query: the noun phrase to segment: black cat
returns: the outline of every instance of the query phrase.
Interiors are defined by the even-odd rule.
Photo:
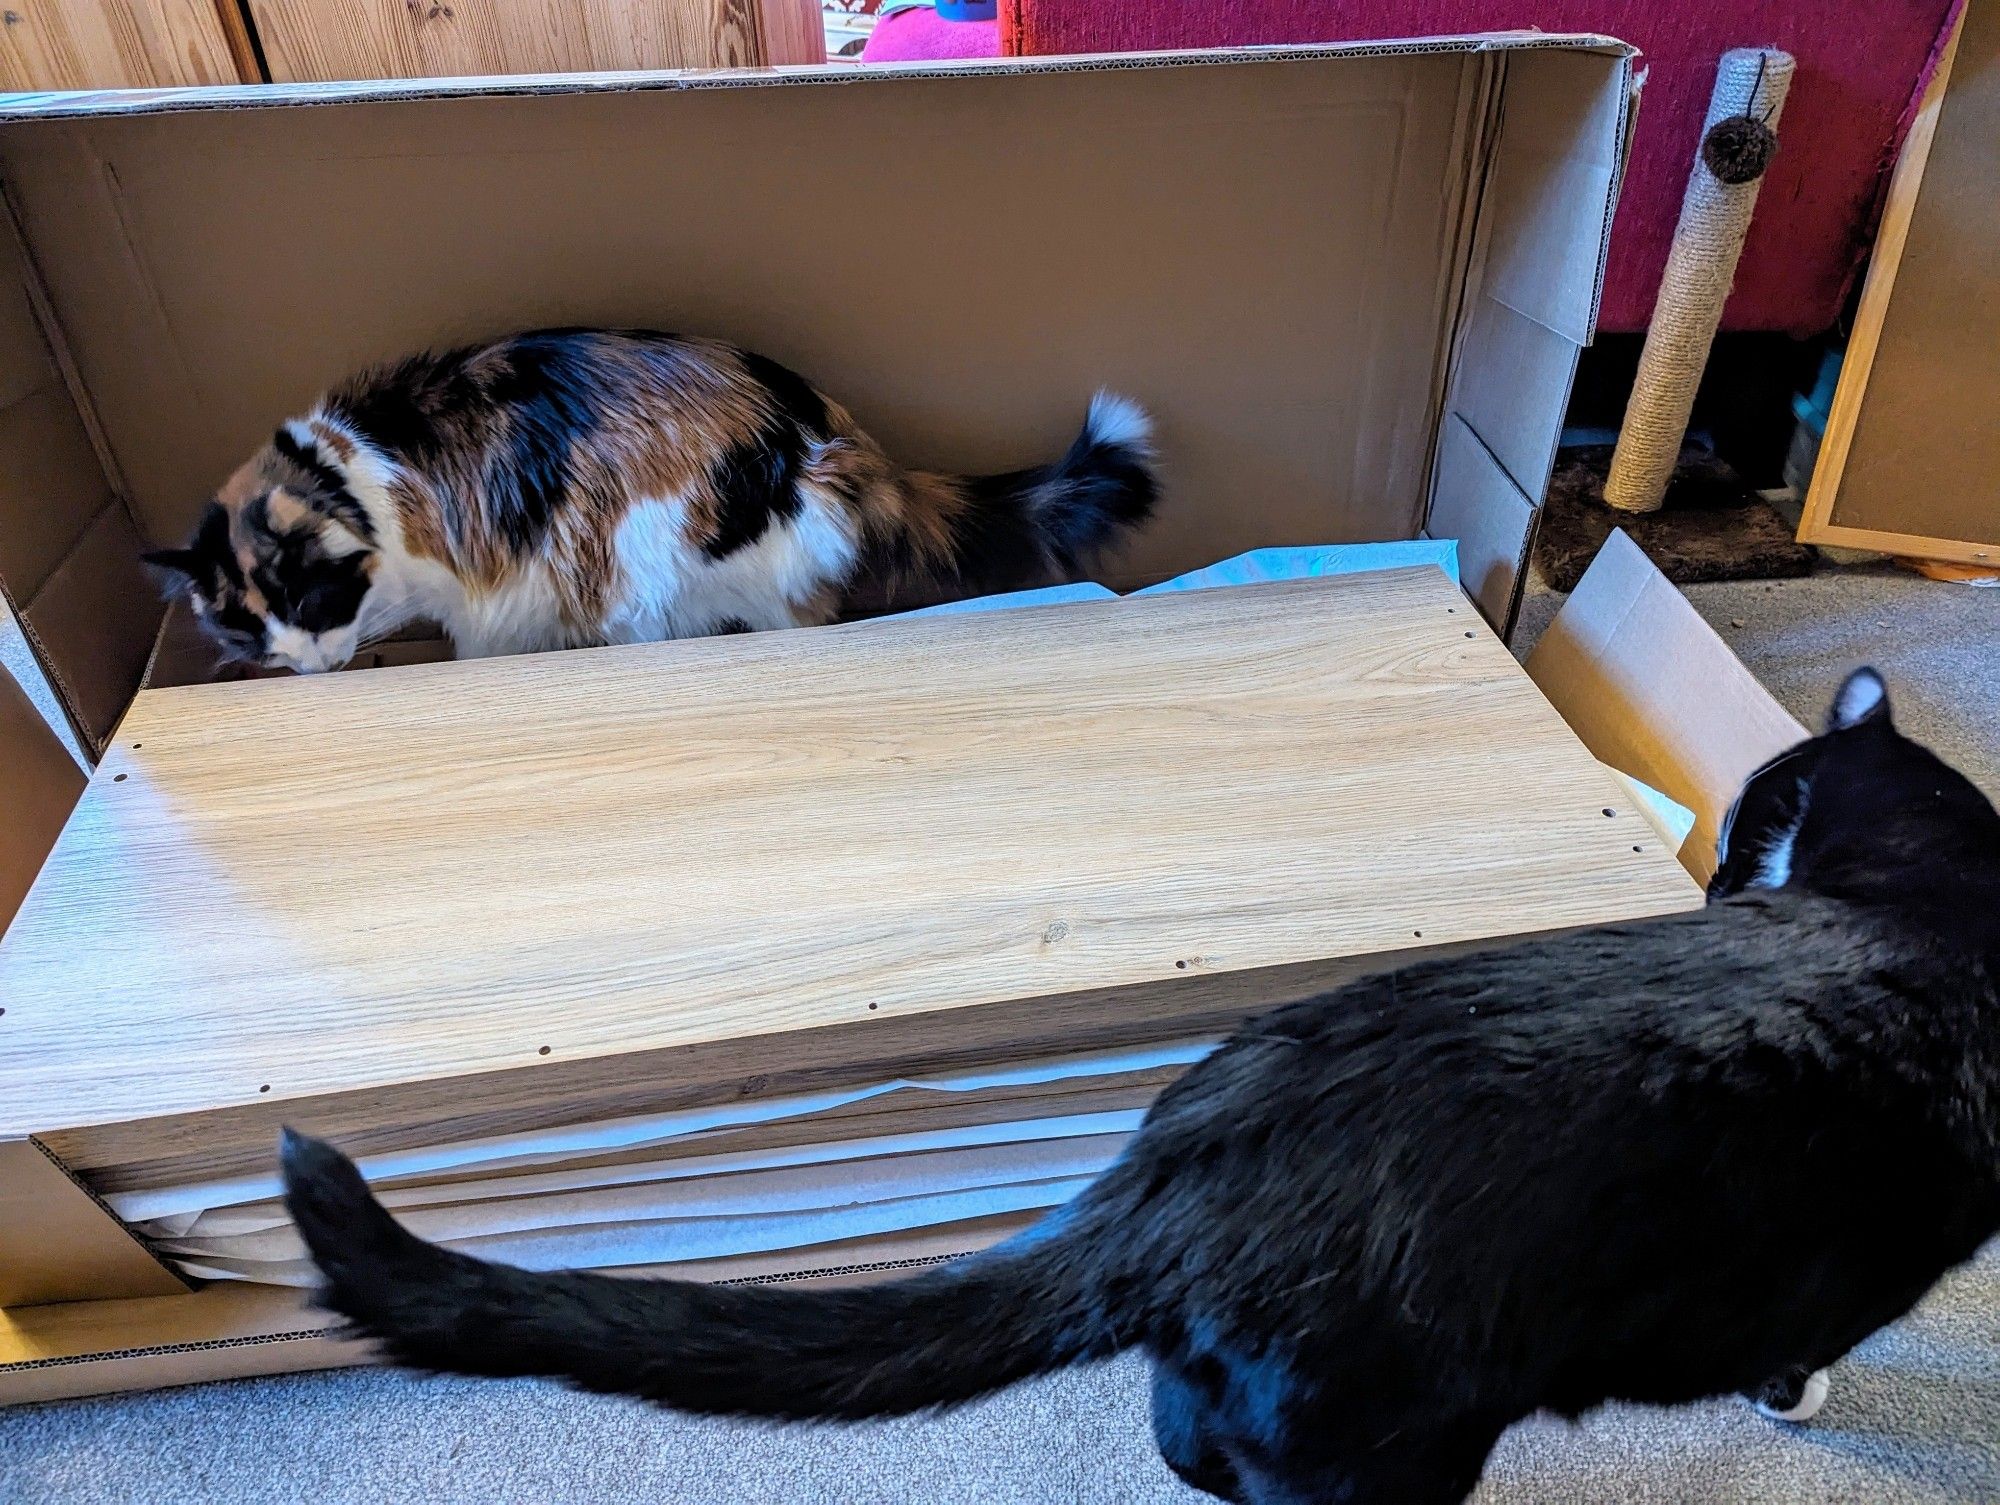
[[[547,1375],[700,1413],[852,1420],[958,1404],[1030,1376],[1140,1347],[1153,1359],[1155,1431],[1168,1462],[1196,1487],[1241,1502],[1455,1502],[1472,1490],[1502,1429],[1539,1409],[1574,1416],[1610,1398],[1672,1404],[1741,1390],[1796,1405],[1808,1377],[1908,1308],[2000,1227],[2000,815],[1965,779],[1894,730],[1881,680],[1864,669],[1842,686],[1826,730],[1753,775],[1731,814],[1709,907],[1698,913],[1414,965],[1263,1016],[1164,1092],[1124,1157],[1063,1212],[1007,1245],[889,1285],[824,1291],[524,1273],[425,1245],[390,1219],[337,1151],[297,1135],[283,1145],[289,1206],[327,1281],[323,1301],[404,1364],[475,1375]]]

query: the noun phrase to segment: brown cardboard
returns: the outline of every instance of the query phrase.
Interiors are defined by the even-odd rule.
[[[432,344],[553,322],[651,325],[728,336],[800,368],[836,395],[906,463],[969,470],[1008,468],[1060,450],[1095,386],[1125,389],[1157,411],[1169,493],[1157,522],[1106,579],[1133,587],[1248,547],[1458,533],[1488,616],[1506,624],[1578,343],[1588,337],[1630,97],[1630,51],[1603,39],[1526,36],[944,68],[311,86],[158,94],[30,97],[0,111],[0,171],[21,231],[17,270],[42,306],[41,337],[17,309],[0,376],[41,405],[0,430],[0,472],[38,445],[36,500],[0,492],[0,581],[47,623],[40,640],[93,749],[135,686],[160,613],[119,555],[125,510],[150,543],[180,534],[212,487],[288,413],[353,368]],[[51,605],[34,576],[116,500],[124,502]],[[893,139],[865,174],[825,175],[814,142]],[[1487,451],[1438,443],[1447,410]]]
[[[1808,734],[1767,692],[1622,530],[1613,534],[1528,657],[1527,672],[1599,760],[1669,795],[1696,813],[1696,824],[1680,853],[1683,865],[1703,882],[1713,873],[1719,827],[1746,776],[1764,762]]]
[[[84,775],[8,670],[0,665],[0,933],[11,920],[84,787]]]
[[[103,1297],[115,1299],[169,1296],[189,1289],[42,1145],[31,1138],[0,1138],[0,1306],[9,1309]]]
[[[2000,429],[1992,415],[2000,381],[2000,188],[2000,4],[1977,3],[1966,6],[1954,56],[1940,72],[1941,97],[1931,99],[1911,132],[1885,210],[1883,230],[1860,308],[1800,535],[1807,540],[2000,568]]]

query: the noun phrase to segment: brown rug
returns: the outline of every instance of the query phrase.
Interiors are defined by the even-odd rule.
[[[1535,548],[1535,565],[1551,589],[1570,592],[1613,529],[1622,527],[1669,578],[1678,584],[1740,579],[1793,578],[1811,573],[1816,551],[1795,541],[1787,520],[1746,485],[1729,466],[1704,449],[1684,449],[1661,510],[1648,514],[1621,512],[1604,504],[1602,490],[1612,451],[1608,445],[1565,450],[1559,455],[1541,516]]]

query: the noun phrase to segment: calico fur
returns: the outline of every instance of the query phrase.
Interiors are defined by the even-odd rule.
[[[2000,816],[1967,781],[1894,730],[1879,679],[1864,670],[1839,698],[1827,731],[1752,776],[1730,824],[1709,906],[1698,913],[1411,965],[1257,1018],[1163,1093],[1123,1157],[1063,1212],[996,1249],[886,1285],[825,1291],[521,1272],[429,1245],[400,1228],[335,1149],[290,1133],[282,1146],[289,1208],[324,1277],[323,1301],[402,1364],[479,1375],[543,1375],[692,1411],[778,1418],[856,1420],[956,1405],[1029,1376],[1139,1348],[1152,1359],[1154,1429],[1167,1462],[1199,1489],[1256,1505],[1444,1505],[1467,1496],[1503,1429],[1537,1410],[1573,1417],[1611,1398],[1664,1405],[1741,1391],[1799,1415],[1819,1372],[1903,1312],[2000,1228]],[[1783,884],[1767,886],[1775,832],[1790,844]]]
[[[341,667],[362,644],[422,618],[440,624],[462,658],[826,622],[855,586],[946,594],[1038,584],[1075,574],[1150,515],[1156,498],[1148,420],[1133,403],[1100,393],[1074,446],[1055,464],[995,476],[955,477],[900,469],[840,406],[778,362],[716,342],[634,331],[549,330],[407,360],[346,382],[287,424],[216,493],[185,547],[149,554],[230,658],[308,671]]]

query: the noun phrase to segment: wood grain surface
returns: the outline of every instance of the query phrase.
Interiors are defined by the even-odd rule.
[[[405,77],[437,77],[743,66],[824,61],[824,44],[816,7],[806,18],[805,0],[475,0],[252,0],[252,9],[274,83]]]
[[[264,1136],[283,1118],[329,1128],[380,1122],[419,1131],[565,1121],[661,1103],[676,1082],[748,1092],[1036,1042],[1036,1055],[1189,1031],[1144,1023],[1257,1006],[1261,968],[1294,983],[1365,958],[1693,908],[1699,891],[1464,600],[1437,571],[1425,570],[1101,603],[143,693],[0,950],[0,1135],[33,1132],[107,1188],[138,1157],[199,1155],[215,1122]]]
[[[0,91],[30,91],[204,86],[254,81],[241,76],[218,0],[9,0],[0,23]]]

